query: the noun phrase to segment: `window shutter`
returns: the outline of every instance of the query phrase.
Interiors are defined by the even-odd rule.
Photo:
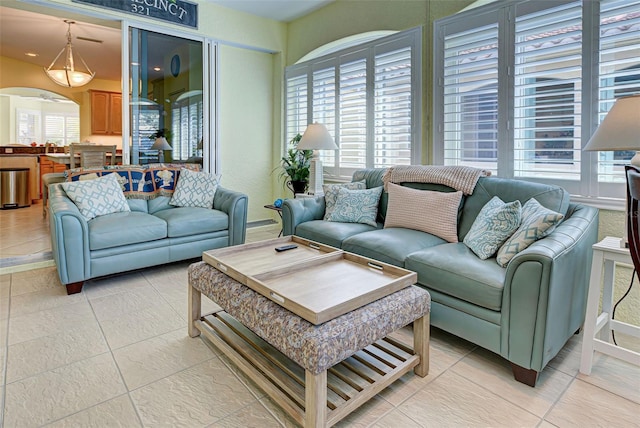
[[[286,131],[287,141],[291,140],[299,133],[303,133],[308,123],[307,114],[307,76],[305,74],[287,78],[286,99]]]
[[[313,72],[313,95],[312,99],[313,113],[313,122],[324,124],[335,141],[336,135],[336,95],[335,72],[335,67],[318,70]],[[324,150],[319,153],[324,167],[335,167],[335,151]]]
[[[62,145],[65,141],[65,129],[64,116],[48,114],[44,116],[45,136],[45,141],[58,145]]]
[[[359,59],[340,65],[340,98],[339,102],[340,118],[339,145],[340,151],[339,160],[341,168],[357,169],[366,167],[367,131],[367,116],[366,59]]]
[[[485,26],[446,35],[444,41],[444,73],[443,77],[444,101],[444,164],[473,166],[497,172],[498,114],[498,23],[493,23]]]
[[[580,180],[581,132],[582,32],[582,8],[580,2],[572,2],[564,5],[517,17],[515,31],[515,58],[514,161],[514,176],[561,179],[566,180]]]
[[[640,66],[639,62],[640,54],[640,1],[618,0],[601,0],[600,5],[600,29],[599,94],[598,123],[602,122],[607,113],[611,108],[617,98],[633,94],[640,93]],[[634,155],[633,151],[598,152],[598,181],[602,183],[625,183],[624,166]]]
[[[411,48],[407,47],[402,49],[375,55],[375,88],[374,103],[375,113],[374,134],[375,138],[374,159],[374,167],[387,167],[398,164],[407,165],[411,164],[412,113]]]

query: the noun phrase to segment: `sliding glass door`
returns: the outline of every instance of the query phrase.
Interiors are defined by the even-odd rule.
[[[205,89],[209,88],[204,79],[214,67],[207,66],[209,47],[205,47],[205,42],[155,32],[139,28],[129,27],[129,102],[130,160],[132,164],[146,164],[159,162],[169,162],[202,161],[203,152],[212,153],[214,145],[209,144],[212,126],[205,119],[214,103],[206,104],[205,99],[214,100],[213,96],[205,98]],[[158,136],[164,136],[170,147],[166,146],[162,149],[155,143]],[[215,161],[213,167],[208,169],[215,170]],[[207,77],[206,81],[214,81]]]

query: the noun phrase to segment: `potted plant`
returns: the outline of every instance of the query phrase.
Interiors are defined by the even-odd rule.
[[[302,134],[298,134],[289,142],[290,146],[285,157],[281,157],[281,164],[282,170],[279,177],[284,180],[284,184],[295,194],[305,192],[308,185],[311,160],[313,154],[313,150],[298,150],[297,145],[302,138]]]

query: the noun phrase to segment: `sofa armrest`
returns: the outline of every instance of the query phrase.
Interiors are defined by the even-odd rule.
[[[304,222],[323,219],[325,210],[325,201],[324,197],[316,197],[314,198],[284,199],[282,207],[283,235],[285,236],[295,234],[295,230],[298,225]]]
[[[229,221],[229,246],[242,244],[245,242],[247,221],[248,199],[247,195],[242,193],[224,188],[219,186],[216,191],[214,197],[213,208],[224,212],[228,215]]]
[[[90,256],[88,223],[72,200],[68,198],[60,184],[54,184],[49,187],[49,220],[51,240],[52,254],[56,264],[60,281],[65,284],[80,282],[90,278]]]
[[[502,304],[502,355],[510,361],[523,367],[539,371],[556,355],[566,342],[583,324],[585,313],[593,246],[597,239],[598,225],[598,209],[584,205],[570,204],[566,219],[548,236],[536,242],[513,258],[507,267]]]

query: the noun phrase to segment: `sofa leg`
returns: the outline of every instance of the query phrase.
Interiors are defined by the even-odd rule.
[[[80,282],[71,283],[66,285],[67,293],[69,295],[79,293],[82,291],[82,286],[83,288],[84,281],[80,281]]]
[[[532,387],[535,387],[537,379],[539,372],[531,369],[527,369],[513,363],[511,363],[512,370],[516,381],[520,382]]]

